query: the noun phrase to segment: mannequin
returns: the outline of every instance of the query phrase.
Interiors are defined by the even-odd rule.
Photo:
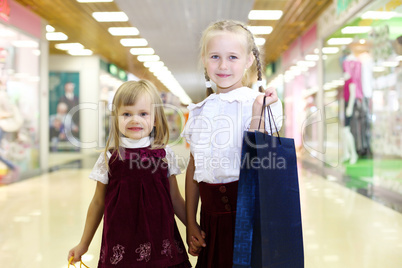
[[[345,112],[345,124],[343,129],[344,143],[343,141],[344,152],[343,161],[349,161],[350,164],[355,164],[358,159],[358,155],[356,151],[355,140],[353,134],[352,134],[350,125],[356,101],[356,99],[362,99],[363,97],[362,87],[361,80],[361,64],[356,57],[353,52],[348,56],[346,58],[342,65],[343,65],[345,83],[344,88]]]

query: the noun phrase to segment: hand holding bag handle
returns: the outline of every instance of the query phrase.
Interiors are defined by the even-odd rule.
[[[260,129],[262,118],[264,118],[264,123],[266,120],[266,108],[268,111],[268,118],[271,135],[273,135],[272,129],[271,116],[276,131],[279,142],[281,145],[281,142],[279,132],[276,125],[272,111],[269,105],[267,106],[265,105],[266,101],[266,97],[264,97],[263,102],[260,119],[258,127],[258,132]],[[265,134],[265,131],[264,132]]]
[[[74,256],[73,256],[69,259],[68,264],[68,268],[69,268],[71,264],[73,266],[76,267],[72,262],[74,258]],[[82,260],[80,260],[80,268],[82,268],[82,266],[87,267],[85,268],[89,268],[87,265],[82,262]]]

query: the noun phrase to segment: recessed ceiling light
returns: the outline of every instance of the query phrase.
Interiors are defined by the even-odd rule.
[[[265,44],[266,40],[265,38],[255,38],[255,43],[257,46],[261,46]]]
[[[61,32],[52,32],[50,33],[46,33],[46,39],[50,41],[56,41],[67,40],[68,38],[68,36]]]
[[[143,65],[148,68],[157,67],[162,67],[164,66],[164,62],[160,61],[156,61],[154,62],[144,62]]]
[[[155,62],[160,60],[160,57],[157,55],[141,55],[137,57],[138,61],[143,62]]]
[[[46,25],[46,31],[49,32],[54,32],[55,30],[55,28],[50,25]]]
[[[353,38],[332,38],[327,41],[328,46],[329,45],[345,45],[349,44],[353,42]]]
[[[23,48],[35,48],[39,47],[39,44],[37,42],[30,40],[17,40],[12,42],[13,46]]]
[[[374,19],[383,20],[387,20],[397,15],[397,13],[396,12],[380,11],[368,11],[364,13],[363,13],[361,17],[363,19]]]
[[[123,12],[93,12],[92,15],[98,22],[121,22],[128,21],[128,16]]]
[[[77,2],[82,3],[89,3],[104,2],[113,2],[113,0],[77,0]]]
[[[255,35],[257,35],[261,34],[261,35],[265,34],[269,34],[273,31],[273,27],[269,26],[250,26],[246,27]]]
[[[339,52],[339,48],[337,47],[323,47],[322,50],[323,53],[326,54],[335,54]]]
[[[283,13],[281,10],[252,10],[249,12],[248,19],[251,20],[279,20],[281,17]]]
[[[124,38],[120,40],[120,43],[124,46],[128,47],[143,46],[147,46],[148,44],[147,40],[143,38]]]
[[[112,27],[108,28],[109,33],[113,35],[114,36],[124,36],[139,35],[139,32],[137,28],[135,27]]]
[[[319,59],[319,55],[309,54],[305,56],[305,60],[310,61],[318,61]]]
[[[344,34],[358,34],[365,33],[369,32],[372,28],[369,26],[348,26],[344,28],[340,31]]]
[[[64,50],[77,49],[84,49],[84,46],[82,44],[78,43],[58,43],[60,44],[55,44],[55,47],[60,50]]]
[[[72,50],[68,50],[67,53],[74,56],[88,56],[93,54],[93,52],[91,50],[87,49],[70,49]]]
[[[136,55],[151,55],[155,53],[154,49],[150,48],[131,48],[130,51],[131,54]]]

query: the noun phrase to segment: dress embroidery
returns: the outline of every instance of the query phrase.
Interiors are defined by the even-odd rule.
[[[170,258],[173,258],[172,254],[171,250],[172,252],[171,246],[172,246],[169,240],[168,239],[164,239],[162,244],[163,250],[161,252],[162,255],[170,256]]]
[[[147,263],[150,259],[151,251],[151,243],[149,242],[142,244],[134,251],[137,253],[139,253],[140,258],[137,259],[137,261],[141,261],[145,260]]]
[[[113,255],[110,259],[111,264],[115,265],[123,259],[124,250],[125,248],[119,244],[114,247],[113,248]]]
[[[182,243],[178,242],[180,241],[174,240],[178,253],[181,253],[179,254],[183,253],[183,250],[180,245]]]
[[[103,248],[102,247],[100,259],[101,263],[104,263],[105,261],[105,249]]]

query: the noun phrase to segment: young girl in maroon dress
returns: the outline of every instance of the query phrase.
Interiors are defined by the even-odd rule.
[[[255,43],[253,35],[243,23],[235,21],[219,21],[209,26],[204,32],[201,42],[201,58],[204,65],[207,91],[208,97],[200,103],[188,105],[189,117],[183,135],[190,144],[191,155],[186,175],[187,240],[190,254],[198,257],[196,267],[221,268],[232,268],[238,184],[240,168],[241,149],[244,131],[250,131],[259,129],[258,124],[260,120],[264,96],[267,104],[271,106],[276,125],[281,128],[282,106],[274,89],[270,88],[263,93],[261,67],[258,48]],[[258,74],[259,92],[243,85],[246,80],[247,71],[254,63]],[[196,221],[196,215],[199,197],[201,197],[201,211],[200,228]],[[216,93],[213,94],[210,80],[216,84]],[[265,130],[270,134],[269,124],[265,124]]]
[[[105,150],[99,157],[89,177],[97,181],[96,191],[89,207],[84,230],[80,243],[69,251],[68,258],[74,257],[73,263],[80,261],[81,257],[87,250],[103,216],[104,223],[100,256],[98,266],[100,268],[118,267],[122,268],[143,267],[191,267],[180,235],[174,217],[175,213],[181,221],[186,225],[184,201],[179,191],[175,175],[180,173],[173,151],[166,145],[169,137],[167,121],[163,111],[163,105],[158,92],[154,85],[146,80],[125,82],[117,91],[113,101],[111,132],[108,139]]]

